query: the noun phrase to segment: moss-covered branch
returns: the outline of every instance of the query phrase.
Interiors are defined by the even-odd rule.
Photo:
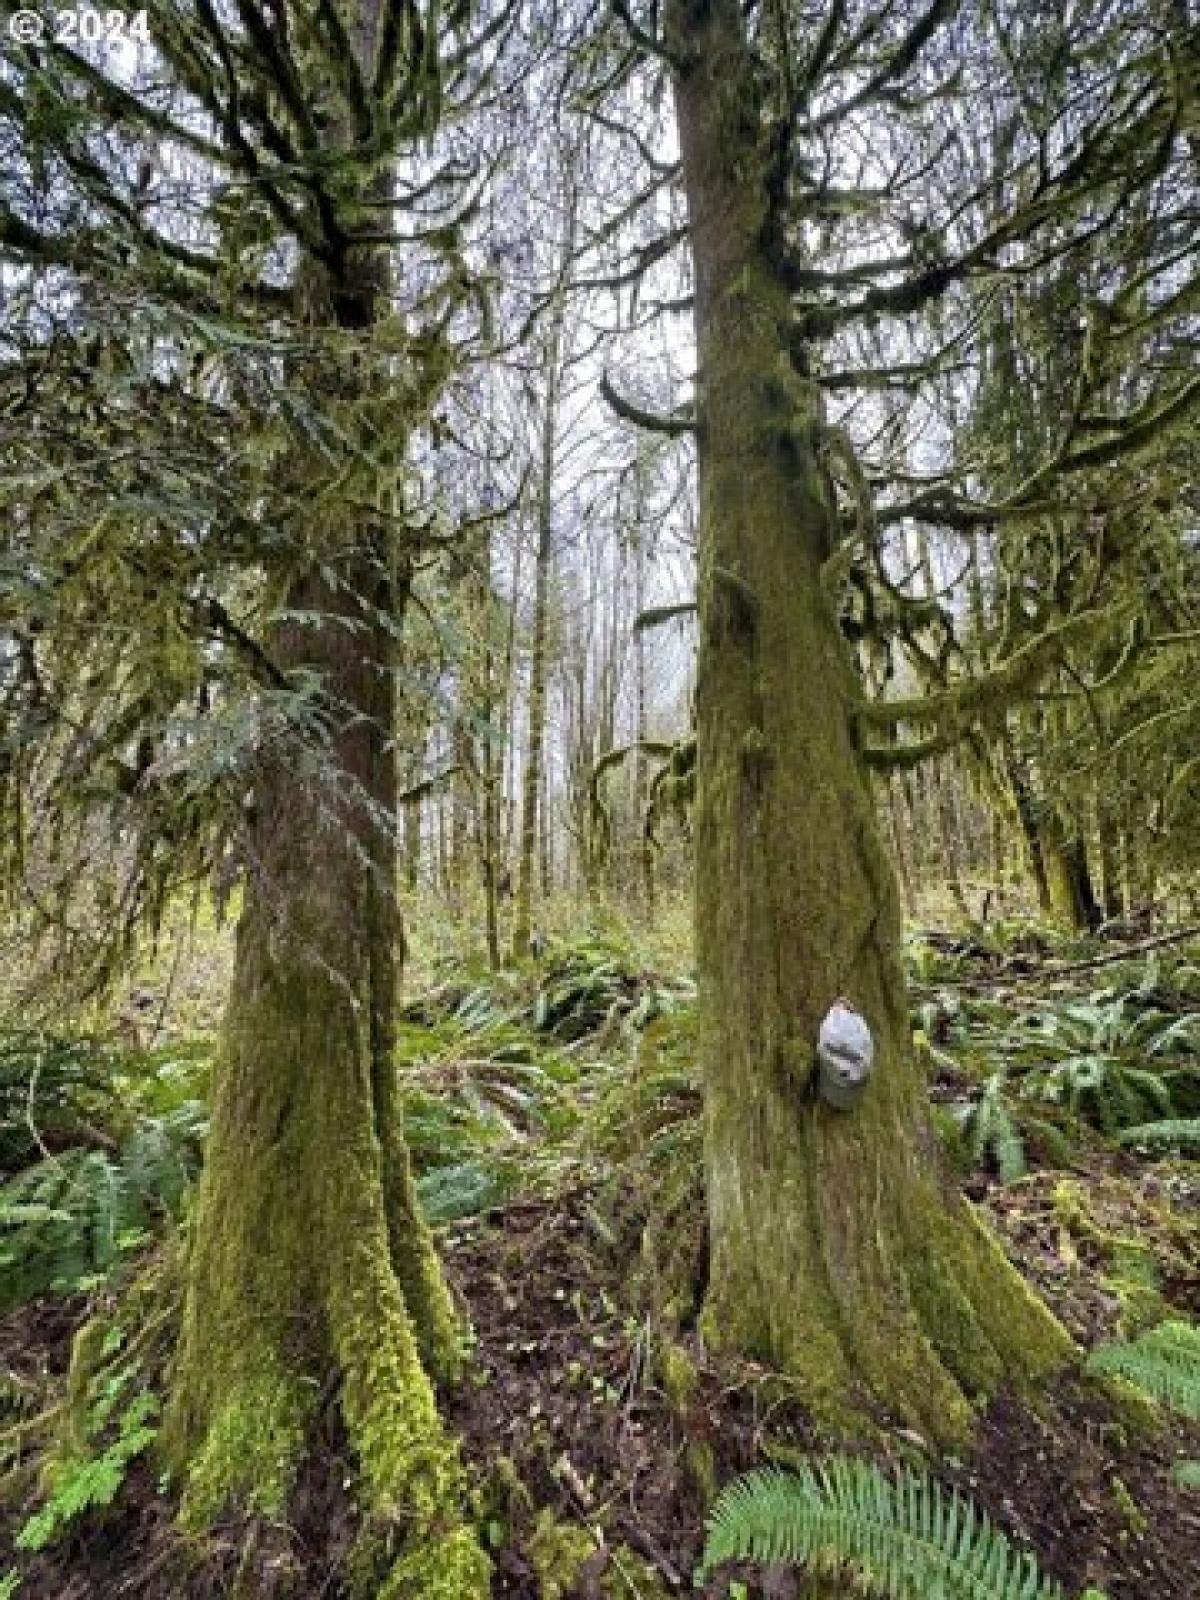
[[[920,696],[877,701],[860,708],[859,722],[871,727],[893,727],[901,723],[924,724],[943,722],[960,726],[971,717],[1006,704],[1017,697],[1031,692],[1070,646],[1095,639],[1113,627],[1113,613],[1104,608],[1093,608],[1050,624],[989,671],[964,680],[940,692]]]

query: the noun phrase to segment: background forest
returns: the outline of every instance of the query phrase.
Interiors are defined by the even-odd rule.
[[[0,1600],[248,1597],[801,1600],[1191,1600],[1200,1590],[1200,262],[1200,31],[1192,0],[148,0],[142,9],[0,9]]]

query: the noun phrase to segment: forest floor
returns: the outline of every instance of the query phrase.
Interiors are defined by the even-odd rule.
[[[693,1588],[712,1490],[751,1466],[790,1464],[831,1450],[777,1377],[751,1363],[712,1358],[697,1336],[687,1307],[667,1322],[655,1307],[700,1261],[697,1089],[691,1067],[691,985],[678,969],[665,975],[618,941],[600,937],[564,945],[538,970],[492,978],[443,968],[427,993],[406,1008],[401,1052],[414,1154],[449,1272],[474,1330],[469,1379],[444,1405],[462,1440],[495,1570],[494,1595],[512,1600],[658,1600],[667,1595],[813,1597],[819,1592],[783,1570],[730,1572]],[[1137,1074],[1157,1053],[1176,1112],[1195,1117],[1196,1064],[1190,1020],[1200,1017],[1200,971],[1187,950],[1053,974],[1096,956],[1095,948],[1013,948],[931,934],[913,946],[914,1019],[951,1158],[1018,1263],[1085,1349],[1172,1317],[1200,1318],[1200,1165],[1120,1138],[1112,1107],[1127,1093],[1126,1120],[1139,1121]],[[1030,1409],[1002,1390],[982,1416],[971,1449],[951,1460],[884,1416],[871,1454],[885,1467],[921,1466],[968,1494],[1072,1596],[1091,1584],[1113,1600],[1195,1600],[1200,1591],[1200,1495],[1174,1479],[1179,1461],[1200,1457],[1200,1427],[1129,1403],[1116,1407],[1097,1383],[1075,1374]],[[229,1593],[245,1530],[217,1530],[199,1569],[183,1549],[148,1464],[135,1458],[111,1509],[71,1525],[59,1541],[20,1563],[18,1600],[157,1600]],[[297,1495],[288,1528],[275,1531],[251,1593],[337,1597],[352,1535],[343,1445],[331,1431]],[[109,1287],[39,1298],[0,1319],[0,1363],[8,1392],[45,1399],[60,1389],[74,1329]],[[1084,1056],[1109,1062],[1108,1102],[1087,1092],[1000,1097],[997,1065],[1025,1086]],[[0,1577],[9,1563],[19,1516],[0,1529]],[[1145,1023],[1152,1014],[1167,1037],[1187,1047],[1154,1050]],[[1043,1037],[1046,1015],[1059,1018],[1054,1047]],[[990,1093],[1001,1113],[979,1112]]]

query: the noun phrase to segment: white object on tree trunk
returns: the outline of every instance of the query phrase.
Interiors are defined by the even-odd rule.
[[[873,1039],[867,1021],[843,999],[838,999],[823,1018],[818,1037],[819,1088],[822,1099],[839,1110],[850,1110],[861,1097],[872,1072],[875,1052]]]

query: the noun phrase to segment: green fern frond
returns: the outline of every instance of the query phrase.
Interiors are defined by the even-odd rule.
[[[1168,1119],[1137,1125],[1123,1130],[1118,1137],[1121,1144],[1125,1146],[1156,1148],[1200,1149],[1200,1118],[1188,1119]]]
[[[1044,1118],[1026,1114],[1022,1118],[1022,1127],[1027,1136],[1037,1141],[1046,1157],[1040,1164],[1045,1166],[1060,1167],[1069,1167],[1077,1155],[1076,1147],[1068,1133],[1059,1125]]]
[[[63,1461],[52,1476],[47,1501],[19,1530],[13,1543],[18,1550],[40,1551],[56,1540],[66,1528],[90,1510],[112,1504],[123,1487],[130,1463],[151,1446],[159,1433],[154,1420],[159,1410],[157,1398],[147,1391],[139,1394],[120,1417],[115,1437],[102,1451]]]
[[[0,1024],[0,1168],[13,1173],[41,1154],[41,1140],[50,1137],[55,1145],[69,1143],[90,1125],[106,1125],[121,1113],[113,1083],[125,1057],[111,1043],[85,1036],[77,1037]]]
[[[1172,1474],[1175,1483],[1181,1487],[1191,1489],[1200,1490],[1200,1460],[1185,1460],[1176,1464]]]
[[[892,1600],[1063,1600],[1061,1586],[1042,1576],[1032,1555],[1017,1550],[984,1512],[969,1499],[922,1474],[911,1471],[890,1479],[872,1464],[850,1457],[834,1457],[819,1466],[802,1468],[794,1473],[770,1470],[753,1473],[725,1488],[710,1514],[701,1576],[725,1561],[741,1559],[798,1566],[818,1576],[835,1577],[849,1572],[866,1593]]]
[[[1148,1049],[1148,1054],[1157,1056],[1175,1053],[1190,1053],[1194,1051],[1196,1038],[1200,1033],[1200,1013],[1192,1012],[1178,1018],[1156,1033]]]
[[[1123,1091],[1128,1096],[1130,1105],[1135,1106],[1139,1098],[1154,1108],[1164,1117],[1168,1117],[1173,1109],[1170,1091],[1166,1083],[1151,1069],[1127,1066],[1120,1075]]]
[[[978,1167],[989,1153],[993,1156],[1001,1183],[1010,1183],[1026,1174],[1028,1166],[1024,1142],[1015,1120],[1005,1100],[1007,1078],[1005,1073],[998,1072],[990,1076],[977,1103],[970,1112],[967,1123],[969,1142],[968,1148],[974,1165]]]
[[[43,1292],[72,1289],[88,1276],[106,1273],[126,1250],[164,1216],[178,1217],[185,1193],[198,1168],[207,1115],[201,1106],[185,1103],[161,1118],[144,1118],[116,1156],[105,1151],[74,1148],[41,1160],[0,1187],[0,1310],[7,1310]]]
[[[1160,1324],[1132,1343],[1114,1343],[1098,1346],[1088,1357],[1085,1368],[1091,1373],[1121,1378],[1133,1384],[1164,1405],[1190,1418],[1200,1419],[1200,1329],[1180,1321],[1169,1321]]]
[[[998,1175],[1002,1184],[1012,1183],[1026,1174],[1028,1166],[1024,1143],[1013,1118],[1006,1107],[1001,1105],[997,1109],[991,1132],[991,1147],[995,1156]]]
[[[502,1203],[506,1194],[506,1188],[499,1174],[473,1160],[454,1165],[435,1168],[419,1179],[417,1185],[422,1209],[427,1220],[434,1225],[444,1224],[481,1214]]]

